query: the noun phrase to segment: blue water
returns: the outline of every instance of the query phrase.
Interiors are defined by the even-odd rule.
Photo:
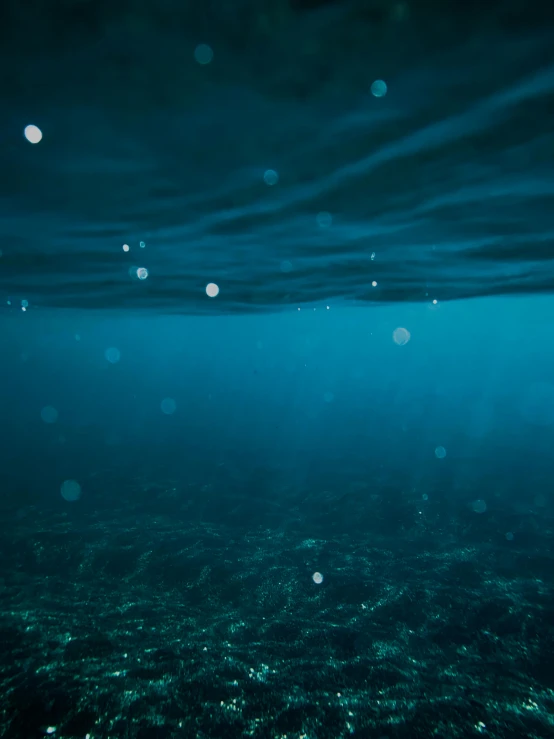
[[[554,730],[554,495],[553,210],[554,14],[548,3],[501,3],[269,0],[261,2],[37,2],[7,3],[0,8],[0,136],[0,411],[0,735],[2,739],[71,738],[427,739],[552,737]],[[41,140],[32,144],[23,133],[29,124],[40,128]]]

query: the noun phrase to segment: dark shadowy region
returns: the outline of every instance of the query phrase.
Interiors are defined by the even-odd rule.
[[[0,290],[5,304],[25,300],[38,307],[133,310],[187,314],[277,312],[329,301],[355,304],[550,292],[553,285],[551,200],[554,141],[550,124],[554,102],[554,10],[551,2],[513,0],[487,3],[430,0],[277,0],[191,3],[169,0],[126,3],[76,1],[20,3],[13,0],[2,5],[0,62],[11,72],[3,76],[0,169]],[[43,139],[32,145],[22,134],[28,124],[39,127]],[[207,299],[206,284],[219,286],[218,299]]]

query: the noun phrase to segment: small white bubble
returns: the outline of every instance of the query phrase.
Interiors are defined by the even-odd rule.
[[[41,411],[41,417],[44,423],[51,424],[55,423],[58,419],[59,415],[57,409],[51,406],[45,406]]]
[[[163,399],[160,406],[163,413],[167,415],[171,415],[175,413],[177,407],[176,403],[174,399],[168,397]]]
[[[384,97],[387,92],[387,87],[386,83],[382,80],[377,80],[372,83],[371,87],[371,91],[374,96],[378,98]]]
[[[446,456],[446,451],[444,447],[440,446],[438,446],[435,450],[435,456],[439,459],[444,459]]]
[[[275,170],[269,169],[264,173],[264,180],[267,185],[270,186],[276,185],[279,180],[279,175]]]
[[[329,212],[323,211],[318,213],[316,218],[318,226],[321,228],[329,228],[332,224],[332,216]]]
[[[378,283],[376,282],[378,281],[372,281],[372,283],[371,283],[373,287],[376,287]]]
[[[215,298],[219,293],[219,288],[217,284],[213,283],[209,283],[206,287],[206,293],[208,297]]]
[[[141,248],[145,248],[146,245],[144,241],[140,241],[139,243],[139,247]]]
[[[77,500],[81,497],[81,487],[79,483],[75,480],[68,479],[70,480],[65,480],[61,486],[61,494],[64,499],[69,502],[73,502]]]
[[[320,572],[316,572],[312,575],[312,579],[315,584],[320,584],[322,583],[324,578],[322,574]]]
[[[432,303],[433,305],[437,305],[438,303],[439,302],[435,299],[433,299]]]
[[[121,357],[121,354],[118,348],[112,347],[105,350],[105,356],[106,360],[112,364],[115,364],[119,362]]]
[[[139,280],[144,280],[148,277],[149,273],[147,269],[144,267],[139,267],[136,272],[136,274]]]
[[[37,126],[33,125],[27,125],[24,130],[24,136],[30,143],[35,144],[39,143],[42,139],[42,132]]]
[[[129,252],[130,248],[128,244],[123,244],[122,248],[124,252]]]
[[[209,45],[205,44],[200,44],[196,46],[194,53],[195,60],[200,64],[203,65],[209,64],[213,59],[214,54],[212,49]]]

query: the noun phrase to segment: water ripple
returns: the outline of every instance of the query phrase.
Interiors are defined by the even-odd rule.
[[[0,190],[0,296],[14,306],[23,298],[33,306],[145,309],[187,313],[277,310],[321,302],[453,299],[499,293],[550,291],[553,285],[554,30],[549,4],[513,4],[512,15],[500,16],[495,5],[473,14],[456,3],[329,3],[309,13],[284,0],[236,4],[208,3],[205,13],[144,0],[133,13],[98,2],[35,3],[33,16],[9,4],[2,10],[2,66],[16,71],[4,80]],[[40,126],[44,139],[34,146],[23,138],[23,128],[30,123]],[[370,86],[377,78],[386,81],[387,96],[373,97]],[[209,299],[204,288],[213,281],[220,288],[217,298]],[[214,56],[195,54],[198,44],[209,44]],[[136,277],[140,267],[148,269],[147,280]]]

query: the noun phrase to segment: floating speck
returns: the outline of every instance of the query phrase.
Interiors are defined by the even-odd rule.
[[[382,80],[377,80],[372,83],[371,88],[371,92],[374,97],[380,98],[385,96],[387,92],[387,87],[386,83]]]
[[[75,480],[69,479],[70,480],[65,480],[61,486],[61,494],[64,499],[69,502],[73,502],[78,500],[81,496],[81,487],[79,483]]]
[[[59,415],[57,409],[51,406],[45,406],[41,411],[41,418],[44,423],[51,424],[55,423],[58,419]]]
[[[275,170],[269,169],[264,173],[264,179],[265,183],[269,186],[273,186],[277,184],[279,180],[279,175]]]
[[[121,354],[119,349],[115,347],[112,347],[105,350],[105,357],[108,362],[112,364],[115,364],[119,362],[121,357]]]
[[[481,499],[480,499],[473,501],[472,507],[473,511],[480,514],[486,512],[487,508],[487,505],[485,501]]]
[[[281,272],[286,273],[287,273],[291,272],[293,267],[291,262],[289,260],[285,260],[281,262],[280,267]]]
[[[144,241],[140,241],[139,243],[139,247],[141,248],[145,248],[146,245]]]
[[[175,413],[177,407],[176,403],[174,399],[169,397],[163,399],[160,406],[163,413],[167,415],[171,415]]]
[[[410,332],[406,328],[398,327],[393,332],[393,340],[398,346],[402,346],[408,343],[411,337]]]
[[[213,59],[214,54],[212,49],[209,45],[205,44],[200,44],[196,46],[194,53],[195,60],[200,64],[203,65],[209,64]]]
[[[213,283],[209,283],[206,287],[206,293],[208,297],[215,298],[219,293],[219,288],[217,284]]]
[[[323,211],[317,214],[317,223],[320,228],[329,228],[332,224],[332,216],[328,211]]]

